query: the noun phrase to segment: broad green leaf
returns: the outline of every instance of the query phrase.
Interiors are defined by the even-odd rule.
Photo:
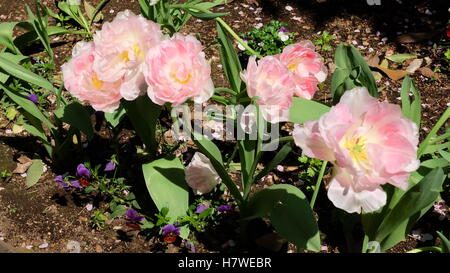
[[[390,56],[386,56],[385,58],[394,62],[401,63],[406,60],[409,59],[415,58],[418,56],[414,54],[409,54],[403,53],[405,54],[395,54]]]
[[[229,14],[228,12],[214,13],[207,13],[195,12],[188,9],[185,10],[194,17],[205,21],[215,19],[215,18],[223,16]]]
[[[415,122],[419,129],[420,128],[421,118],[421,98],[419,93],[414,83],[411,79],[409,75],[406,75],[403,81],[402,85],[401,92],[402,112],[404,116]],[[410,100],[410,91],[414,97],[413,101]]]
[[[22,22],[2,22],[4,23],[0,23],[0,44],[9,49],[12,53],[17,54],[21,54],[19,50],[16,46],[13,39],[13,32],[15,27],[18,26],[25,24]]]
[[[42,127],[38,128],[30,124],[26,124],[26,123],[23,125],[25,130],[31,134],[38,137],[48,143],[47,137]]]
[[[105,118],[108,123],[114,128],[117,127],[117,126],[124,117],[126,113],[125,109],[122,107],[121,107],[112,113],[105,113]]]
[[[427,174],[418,184],[414,186],[405,193],[397,204],[385,217],[378,229],[375,240],[381,242],[398,226],[403,222],[423,210],[431,207],[434,201],[438,198],[441,187],[445,177],[441,168],[436,168]]]
[[[154,103],[150,100],[148,96],[141,96],[133,101],[129,101],[123,100],[122,104],[127,113],[127,114],[137,133],[142,140],[145,144],[150,152],[150,156],[156,156],[157,143],[156,140],[156,126],[161,110],[161,106]]]
[[[288,142],[279,150],[275,156],[264,168],[260,173],[259,172],[255,178],[255,181],[259,181],[260,179],[266,175],[271,171],[276,168],[276,166],[280,164],[288,155],[292,149],[292,142]]]
[[[320,119],[321,116],[330,110],[330,107],[312,100],[304,99],[305,98],[294,97],[292,105],[289,110],[290,112],[289,121],[294,123],[301,124],[305,123],[307,121]]]
[[[146,185],[152,199],[159,210],[163,209],[165,207],[169,209],[167,216],[171,218],[172,223],[176,221],[178,217],[186,215],[189,206],[188,199],[189,199],[188,186],[185,180],[185,176],[184,167],[179,158],[169,159],[162,158],[149,163],[141,165]]]
[[[444,158],[437,158],[435,159],[430,159],[422,162],[421,165],[421,166],[426,167],[432,169],[439,167],[443,168],[450,165],[450,160],[448,160]]]
[[[27,21],[32,25],[45,49],[47,53],[50,57],[53,62],[54,56],[53,51],[50,44],[49,36],[46,29],[47,25],[47,20],[46,9],[43,8],[41,4],[37,2],[36,4],[36,8],[37,16],[32,12],[28,5],[26,5],[26,9],[28,14],[28,19]]]
[[[2,88],[7,96],[18,105],[23,108],[23,110],[27,112],[32,116],[47,125],[50,129],[54,129],[54,126],[47,118],[38,108],[35,104],[26,98],[22,97],[22,96],[17,94],[4,85],[0,83],[0,88]]]
[[[335,59],[336,69],[333,76],[331,89],[334,103],[337,103],[344,92],[354,87],[358,86],[367,88],[369,92],[374,98],[379,96],[377,87],[373,75],[366,62],[357,49],[350,45],[340,44],[337,48],[335,54]]]
[[[26,183],[27,188],[31,187],[37,183],[42,175],[44,171],[44,166],[42,160],[38,159],[35,159],[30,167],[29,168],[27,172]]]
[[[226,0],[214,0],[216,1],[208,2],[204,2],[198,3],[193,6],[194,8],[196,7],[202,9],[209,9],[222,4],[226,3]]]
[[[264,218],[268,217],[278,234],[287,240],[305,249],[313,251],[320,251],[320,239],[318,227],[316,220],[311,209],[308,201],[302,191],[291,185],[281,184],[272,186],[262,190],[254,195],[245,208],[244,219]]]
[[[440,239],[441,239],[442,251],[444,253],[450,253],[450,240],[441,233],[442,232],[437,231],[437,233]]]
[[[225,30],[220,23],[217,23],[217,29],[220,46],[219,50],[224,71],[232,89],[237,92],[241,92],[241,86],[242,82],[240,76],[240,72],[242,71],[242,67],[239,60],[238,56],[234,48],[232,43]]]
[[[91,121],[89,111],[84,106],[77,102],[72,102],[72,103],[64,107],[64,113],[61,119],[65,122],[83,132],[88,138],[88,140],[92,140],[94,136],[94,132]]]
[[[9,59],[4,56],[5,55],[0,55],[0,68],[7,73],[17,78],[25,81],[39,86],[47,90],[56,92],[56,90],[52,84],[44,78],[39,75],[34,73],[20,65],[13,62]]]
[[[255,156],[256,142],[255,140],[238,140],[239,150],[238,148],[241,165],[242,186],[243,184],[244,186],[244,191],[247,186],[249,186],[250,188],[249,181],[251,178],[252,174],[251,173],[253,164],[255,160]]]
[[[18,112],[17,111],[14,107],[9,107],[6,111],[6,116],[10,121],[15,119],[16,116]]]
[[[128,208],[122,205],[118,205],[109,216],[110,219],[112,219],[123,216],[126,212],[128,209]]]

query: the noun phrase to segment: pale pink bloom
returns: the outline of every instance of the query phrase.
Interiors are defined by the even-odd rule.
[[[417,158],[418,130],[416,124],[402,115],[400,106],[386,102],[381,102],[370,96],[366,88],[356,88],[345,92],[339,103],[317,121],[309,121],[302,126],[296,125],[293,134],[295,142],[302,150],[304,155],[332,162],[334,166],[334,176],[329,186],[328,196],[335,206],[350,212],[371,212],[377,210],[386,203],[386,195],[380,185],[389,183],[404,190],[407,190],[409,174],[418,168],[420,163]]]
[[[221,179],[215,170],[210,161],[206,156],[201,153],[196,152],[193,158],[185,170],[185,174],[186,180],[188,184],[193,190],[195,194],[200,195],[211,192],[213,188],[221,182]]]
[[[148,87],[147,94],[154,103],[161,105],[165,103],[170,103],[174,106],[179,105],[189,99],[193,99],[197,103],[202,103],[206,101],[213,95],[214,87],[211,77],[211,67],[205,57],[201,43],[194,37],[190,35],[186,36],[180,34],[176,34],[169,40],[164,40],[156,47],[149,51],[143,70]]]
[[[74,96],[81,100],[89,103],[95,110],[108,112],[112,112],[119,107],[121,96],[119,89],[122,82],[120,79],[114,82],[108,82],[100,80],[97,74],[93,71],[92,66],[95,58],[94,51],[94,44],[91,42],[78,42],[73,49],[72,55],[72,59],[68,62],[62,65],[62,70],[65,88]]]
[[[296,85],[295,94],[300,97],[308,99],[311,99],[317,90],[317,84],[324,81],[327,76],[327,70],[322,61],[321,55],[315,52],[315,47],[311,41],[303,41],[285,47],[282,53],[276,56],[282,63],[288,67],[289,71],[293,74]]]
[[[246,83],[248,96],[251,98],[256,97],[255,100],[258,105],[265,120],[274,123],[285,121],[287,121],[289,117],[289,109],[292,103],[292,99],[295,86],[291,76],[286,66],[281,63],[275,56],[267,56],[256,62],[256,56],[251,56],[248,63],[247,69],[241,73],[242,80]]]
[[[94,41],[96,49],[96,56],[93,67],[100,80],[112,82],[123,79],[123,83],[119,89],[124,99],[129,100],[133,100],[141,94],[147,88],[142,71],[142,65],[144,62],[147,52],[158,44],[164,38],[159,25],[140,16],[134,14],[128,10],[119,12],[113,21],[105,23],[101,30],[94,35]]]

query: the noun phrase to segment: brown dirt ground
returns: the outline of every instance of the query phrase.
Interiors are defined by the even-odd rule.
[[[398,1],[383,1],[381,6],[368,6],[363,0],[357,1],[329,0],[319,4],[315,1],[234,0],[229,5],[216,8],[215,11],[229,11],[229,15],[222,17],[238,33],[246,32],[258,23],[266,23],[274,19],[289,23],[288,31],[296,32],[296,40],[308,39],[314,41],[318,36],[317,32],[325,30],[338,37],[331,44],[334,49],[341,42],[351,43],[358,47],[363,55],[377,54],[381,58],[387,54],[408,52],[418,54],[418,58],[430,57],[432,69],[436,64],[441,64],[442,52],[432,53],[432,44],[439,41],[439,35],[415,43],[401,44],[395,41],[399,35],[412,32],[440,33],[445,28],[448,5],[443,1],[415,1],[399,6]],[[178,252],[183,250],[178,247],[161,243],[160,237],[146,238],[127,228],[123,220],[115,220],[109,225],[117,229],[93,230],[89,225],[90,212],[86,211],[85,204],[59,188],[52,180],[55,175],[50,168],[37,185],[30,189],[25,189],[23,178],[15,174],[9,183],[0,183],[4,190],[0,190],[0,237],[13,246],[23,249],[32,245],[32,251],[45,252],[68,252],[66,245],[69,240],[80,241],[83,252]],[[433,80],[417,72],[411,75],[422,95],[423,105],[423,123],[422,136],[430,129],[450,102],[450,88],[447,70],[439,74],[439,80]],[[199,33],[202,42],[207,49],[206,53],[212,64],[213,78],[216,86],[226,86],[217,48],[213,46],[216,33],[214,21],[203,22],[192,19],[181,32],[194,34]],[[196,245],[198,252],[232,251],[219,247],[228,239],[236,239],[236,234],[228,234],[222,230],[218,235],[210,235],[218,230],[198,234],[199,238],[204,238]],[[16,1],[13,6],[8,0],[0,2],[0,22],[23,20],[26,16],[25,4],[33,5],[34,0]],[[62,64],[70,54],[72,46],[80,37],[72,35],[67,35],[54,41],[54,50],[58,66]],[[399,103],[401,81],[394,81],[384,75],[378,84],[382,89],[382,98],[394,103]],[[106,21],[112,20],[117,12],[128,8],[138,14],[139,10],[136,0],[125,1],[111,0],[103,10]],[[390,251],[395,252],[405,252],[417,246],[417,241],[409,237]],[[329,244],[328,252],[341,252],[340,242],[325,238],[324,244]],[[333,51],[322,52],[327,65],[332,72]],[[274,183],[281,183],[275,171],[275,178],[256,186],[262,188]],[[324,92],[318,92],[314,98],[329,103],[329,96]],[[27,150],[22,148],[28,144],[22,144],[15,151],[15,158]],[[55,1],[43,1],[43,3],[56,10]],[[297,172],[286,180],[295,184]],[[329,90],[331,77],[325,83],[324,90]],[[434,222],[436,217],[430,216],[425,221]],[[320,201],[319,205],[329,206],[326,200]],[[290,163],[296,160],[294,156],[286,160]],[[225,223],[224,227],[229,229],[234,225]],[[295,249],[291,244],[283,251]],[[285,9],[286,5],[292,6],[292,12]],[[6,136],[4,129],[0,130],[1,136]],[[45,243],[49,243],[48,247],[38,248]],[[100,0],[92,0],[95,5]],[[433,15],[426,15],[430,10]],[[212,244],[207,241],[218,241]],[[9,134],[7,139],[13,138]],[[426,227],[428,223],[421,223]]]

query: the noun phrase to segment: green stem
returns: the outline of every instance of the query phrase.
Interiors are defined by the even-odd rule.
[[[328,161],[323,161],[322,167],[321,167],[318,178],[317,179],[313,195],[310,203],[311,209],[314,209],[314,207],[319,190],[321,185]]]
[[[238,148],[239,146],[237,142],[236,144],[233,151],[231,155],[228,159],[226,163],[225,168],[226,169],[228,170],[230,163],[231,165],[232,160],[235,156],[235,155],[238,150]]]
[[[432,129],[425,139],[420,145],[418,151],[418,157],[420,158],[427,147],[430,143],[430,139],[434,136],[435,136],[437,132],[450,116],[450,108],[449,106],[446,110]]]
[[[223,92],[234,95],[238,95],[236,94],[238,93],[228,88],[220,87],[216,88],[215,88],[214,92],[216,93]]]

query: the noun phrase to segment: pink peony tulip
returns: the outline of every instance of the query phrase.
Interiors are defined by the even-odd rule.
[[[300,97],[308,99],[311,99],[317,90],[317,84],[324,81],[327,76],[327,70],[322,61],[320,54],[315,52],[315,46],[309,41],[304,41],[290,45],[284,48],[283,52],[276,57],[285,65],[286,65],[293,75],[296,86],[295,94]]]
[[[287,121],[289,117],[289,109],[292,103],[292,99],[295,86],[292,78],[287,68],[274,56],[267,56],[256,62],[255,55],[249,58],[247,69],[241,73],[242,80],[246,83],[248,96],[251,98],[256,97],[256,103],[258,104],[264,119],[272,123]]]
[[[185,170],[186,180],[188,184],[193,190],[195,194],[200,195],[211,192],[214,187],[221,182],[221,179],[215,170],[210,161],[206,156],[198,152],[193,155],[194,156],[192,160],[186,168]]]
[[[94,61],[93,69],[97,74],[99,79],[105,81],[112,82],[122,79],[124,80],[119,90],[125,100],[133,100],[143,92],[145,92],[146,86],[142,70],[142,65],[149,50],[158,44],[164,38],[159,25],[140,16],[133,14],[129,9],[122,12],[119,12],[113,21],[105,23],[100,31],[95,34],[94,40],[96,51],[96,57]]]
[[[108,82],[100,80],[97,74],[93,71],[92,67],[94,60],[94,46],[93,42],[80,42],[75,45],[72,54],[72,59],[67,63],[62,66],[63,75],[65,88],[74,96],[83,101],[87,101],[95,110],[108,112],[112,112],[117,109],[120,103],[121,96],[119,89],[122,81],[120,79],[114,82]]]
[[[191,98],[197,103],[202,103],[206,101],[213,95],[214,87],[211,77],[211,68],[205,57],[201,43],[194,37],[190,35],[186,36],[180,34],[176,34],[169,40],[163,41],[149,52],[144,67],[144,73],[146,82],[149,86],[147,91],[148,95],[153,102],[160,105],[166,103],[170,103],[175,106],[179,105],[187,100]]]
[[[370,96],[366,88],[356,88],[344,93],[339,103],[317,121],[309,121],[302,126],[296,125],[293,134],[295,142],[303,150],[303,154],[315,158],[332,162],[334,166],[334,175],[328,188],[328,196],[335,206],[351,213],[356,212],[374,212],[386,204],[386,194],[379,185],[389,183],[404,190],[407,190],[409,174],[418,168],[420,163],[417,158],[418,130],[416,124],[403,116],[399,106],[385,102],[380,102]]]

